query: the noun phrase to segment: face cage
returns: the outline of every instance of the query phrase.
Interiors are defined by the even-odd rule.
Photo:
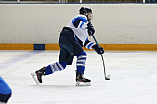
[[[88,13],[86,13],[86,16],[88,20],[88,22],[91,22],[93,19],[93,14],[91,12],[91,19],[88,19]]]

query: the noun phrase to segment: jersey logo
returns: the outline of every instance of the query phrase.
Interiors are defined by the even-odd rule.
[[[72,22],[76,29],[77,28],[82,28],[82,27],[85,22],[87,22],[87,19],[84,17],[77,17],[73,19]]]

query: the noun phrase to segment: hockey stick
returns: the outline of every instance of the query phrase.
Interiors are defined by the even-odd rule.
[[[106,76],[106,73],[104,60],[102,53],[101,56],[103,63],[104,70],[105,80],[110,80],[110,74]],[[100,47],[94,35],[92,35],[92,36],[96,43],[99,48],[100,48]]]

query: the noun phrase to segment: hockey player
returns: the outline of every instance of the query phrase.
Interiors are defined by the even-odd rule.
[[[6,104],[8,100],[11,96],[12,92],[11,90],[5,81],[0,77],[0,104]]]
[[[63,27],[62,31],[61,31],[59,39],[60,53],[59,58],[59,62],[54,63],[42,68],[39,70],[35,71],[34,75],[33,73],[32,75],[34,79],[37,83],[42,83],[42,76],[51,74],[57,71],[61,71],[65,69],[66,67],[66,65],[71,65],[73,61],[73,57],[75,56],[77,57],[76,68],[77,66],[76,75],[76,85],[78,85],[82,82],[86,85],[90,85],[91,80],[84,77],[85,65],[86,60],[87,56],[85,52],[82,48],[83,46],[89,49],[93,49],[99,54],[103,54],[104,52],[103,48],[102,47],[100,48],[95,44],[92,42],[88,40],[88,35],[90,36],[94,34],[95,32],[95,30],[91,23],[92,15],[92,11],[90,8],[86,7],[81,7],[81,9],[79,11],[79,15],[78,15],[71,20],[67,27]],[[38,77],[35,77],[36,76]]]

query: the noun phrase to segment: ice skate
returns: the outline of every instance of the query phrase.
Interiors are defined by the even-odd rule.
[[[76,84],[74,85],[79,86],[90,86],[92,84],[90,82],[92,81],[89,79],[84,78],[83,74],[81,73],[76,73]]]
[[[35,71],[35,73],[31,73],[31,74],[33,78],[36,83],[37,84],[42,83],[42,76],[45,75],[44,69],[45,71],[46,67],[44,67],[39,70]]]

